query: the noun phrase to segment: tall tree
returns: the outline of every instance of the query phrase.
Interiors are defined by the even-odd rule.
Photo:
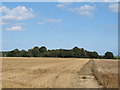
[[[104,56],[104,58],[109,59],[113,59],[114,57],[113,53],[111,52],[106,52]]]
[[[39,51],[42,53],[48,50],[47,49],[45,46],[43,46],[39,48]]]
[[[82,47],[80,50],[80,56],[81,58],[86,57],[86,54],[84,49]]]
[[[77,47],[75,47],[72,49],[73,57],[80,58],[81,54],[79,53],[81,53],[79,48]]]
[[[39,57],[40,55],[39,46],[38,48],[37,46],[33,48],[32,51],[32,56],[35,57]]]

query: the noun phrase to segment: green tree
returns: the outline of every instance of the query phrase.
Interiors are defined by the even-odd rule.
[[[48,50],[47,49],[45,46],[43,46],[39,48],[39,51],[42,53]]]
[[[78,47],[74,47],[72,50],[73,57],[80,58],[81,54],[79,53],[81,53],[79,48]]]
[[[35,46],[31,51],[33,57],[39,57],[40,55],[39,47]]]
[[[26,50],[23,50],[19,53],[21,53],[20,56],[23,57],[30,57],[29,51],[28,53]]]
[[[111,52],[106,52],[104,56],[104,58],[109,59],[113,59],[114,57],[113,53]]]
[[[82,47],[80,50],[80,56],[81,58],[86,57],[86,54],[84,49]]]
[[[98,58],[99,57],[98,53],[94,51],[93,53],[92,51],[92,58]]]
[[[13,50],[9,52],[8,52],[7,56],[10,57],[20,57],[20,51],[17,49],[15,49]]]

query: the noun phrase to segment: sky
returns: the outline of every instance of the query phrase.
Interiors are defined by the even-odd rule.
[[[116,3],[105,3],[95,2],[97,3],[91,2],[67,2],[69,3],[62,2],[64,3],[56,2],[15,2],[17,3],[9,2],[4,2],[0,8],[0,12],[2,12],[2,22],[0,22],[0,25],[2,25],[2,49],[3,51],[7,51],[12,50],[17,48],[21,50],[24,49],[26,50],[35,46],[45,46],[49,49],[58,49],[62,48],[66,49],[70,49],[76,46],[80,47],[78,48],[83,48],[90,51],[96,51],[100,54],[103,55],[105,52],[110,51],[114,53],[114,55],[117,55],[118,51],[118,20],[118,4]]]

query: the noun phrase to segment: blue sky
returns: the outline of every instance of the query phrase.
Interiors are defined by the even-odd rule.
[[[49,49],[53,49],[60,48],[70,49],[76,46],[92,51],[96,51],[100,54],[104,54],[107,51],[111,51],[116,55],[118,51],[118,31],[117,27],[118,21],[117,23],[118,17],[117,4],[115,3],[93,3],[88,2],[84,3],[60,3],[54,2],[50,3],[38,2],[34,3],[28,2],[20,2],[14,3],[10,2],[12,3],[2,3],[0,10],[2,9],[2,21],[1,25],[3,26],[2,31],[2,36],[3,50],[12,50],[16,48],[21,49],[19,50],[24,49],[26,50],[35,46],[45,46]]]

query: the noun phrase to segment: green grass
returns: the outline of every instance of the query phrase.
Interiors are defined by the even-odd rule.
[[[120,59],[120,56],[114,56],[115,59]]]
[[[87,77],[85,76],[83,76],[82,79],[87,79]]]

